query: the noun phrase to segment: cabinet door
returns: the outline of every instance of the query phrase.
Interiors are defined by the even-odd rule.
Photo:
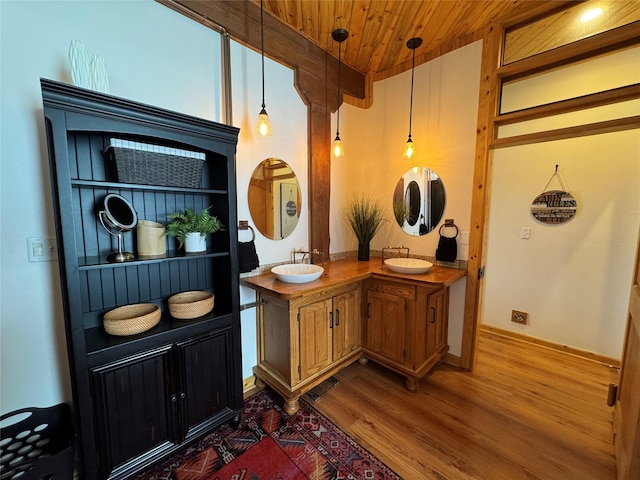
[[[429,295],[427,303],[427,353],[428,357],[442,349],[448,343],[447,335],[448,331],[447,327],[448,309],[448,288],[443,288]]]
[[[379,354],[392,361],[402,363],[404,359],[406,322],[406,300],[402,297],[387,293],[369,290],[367,301],[367,317],[364,332],[364,347],[374,353]]]
[[[300,379],[301,381],[311,376],[320,371],[332,362],[332,341],[330,320],[330,314],[332,307],[332,303],[331,299],[326,299],[299,308],[299,339]]]
[[[195,431],[206,427],[214,422],[218,413],[233,404],[230,397],[232,395],[231,378],[235,367],[233,363],[231,329],[227,329],[199,337],[177,345],[177,365],[181,379],[179,388],[176,392],[180,411],[182,438]]]
[[[333,298],[333,361],[336,361],[349,354],[360,346],[360,335],[361,337],[359,306],[359,289],[357,289],[338,295]]]
[[[105,478],[116,469],[122,471],[133,465],[126,464],[142,454],[158,447],[163,443],[168,444],[176,441],[178,432],[175,417],[172,413],[171,392],[175,380],[172,376],[170,346],[113,363],[92,370],[94,390],[95,431],[100,478]]]

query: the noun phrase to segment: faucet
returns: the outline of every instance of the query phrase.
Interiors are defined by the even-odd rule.
[[[321,255],[322,263],[323,268],[324,266],[324,252],[322,252],[317,249],[310,251],[305,251],[301,249],[292,250],[291,255],[291,259],[292,263],[296,264],[296,255],[303,255],[299,263],[304,263],[306,257],[308,256],[310,263],[313,263],[313,255]]]
[[[406,250],[406,257],[409,258],[409,248],[407,247],[402,246],[396,247],[386,246],[388,247],[383,247],[382,252],[382,265],[384,266],[385,255],[385,251],[390,250],[394,250],[398,252],[398,254],[399,254],[401,250]]]

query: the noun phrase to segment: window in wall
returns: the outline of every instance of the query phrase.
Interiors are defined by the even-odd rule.
[[[640,8],[637,2],[633,1],[607,0],[591,0],[584,2],[578,2],[575,6],[525,25],[518,25],[506,31],[503,59],[504,65],[586,38],[640,20]]]
[[[544,72],[521,78],[503,83],[500,113],[506,113],[577,97],[640,83],[640,47],[632,47],[591,58],[548,70]]]

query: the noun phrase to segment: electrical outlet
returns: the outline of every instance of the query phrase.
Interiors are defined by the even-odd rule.
[[[521,230],[521,239],[530,239],[531,237],[531,227],[522,227]]]
[[[527,324],[528,317],[528,313],[520,311],[512,310],[512,314],[511,319],[512,322],[525,325],[526,324]]]

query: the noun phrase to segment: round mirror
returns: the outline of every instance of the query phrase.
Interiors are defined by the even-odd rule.
[[[296,175],[288,164],[282,160],[274,158],[269,158],[261,162],[254,170],[249,184],[248,195],[249,210],[254,224],[261,234],[270,239],[277,240],[285,238],[291,234],[297,225],[301,209],[301,195],[298,181]]]
[[[135,228],[138,222],[137,214],[133,206],[130,201],[118,194],[111,193],[105,196],[102,202],[102,207],[98,212],[98,219],[105,230],[113,236],[117,236],[117,251],[110,254],[106,259],[111,262],[121,262],[133,260],[135,257],[132,253],[123,251],[123,235]]]
[[[445,192],[442,180],[434,171],[426,167],[414,167],[401,177],[396,186],[393,197],[393,209],[396,222],[408,234],[418,236],[426,234],[432,231],[440,221],[444,212],[445,200]]]

